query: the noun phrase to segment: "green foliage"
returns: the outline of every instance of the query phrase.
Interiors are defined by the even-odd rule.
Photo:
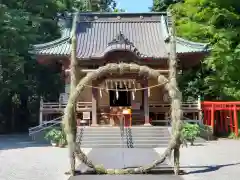
[[[235,136],[237,135],[233,132],[231,132],[228,137],[230,139],[240,139],[240,134],[239,136]]]
[[[0,126],[5,126],[0,128],[9,131],[27,130],[29,126],[33,126],[37,124],[38,118],[40,96],[43,96],[43,99],[49,101],[58,101],[59,94],[63,89],[63,83],[60,72],[61,70],[61,64],[55,64],[50,67],[42,66],[36,62],[36,58],[28,53],[29,49],[32,44],[36,44],[48,42],[60,37],[57,18],[57,14],[67,11],[72,12],[77,10],[82,11],[89,11],[89,5],[86,5],[85,1],[73,0],[33,0],[29,1],[23,0],[2,0],[0,4],[0,118]],[[115,9],[116,5],[114,0],[104,0],[91,2],[93,7],[95,7],[94,11],[112,11]]]
[[[112,11],[117,13],[122,12],[127,12],[125,10],[120,8],[121,9],[116,8]]]
[[[153,5],[150,9],[152,10],[150,11],[155,11],[159,12],[162,11],[166,11],[169,6],[169,5],[173,4],[184,1],[182,0],[153,0]]]
[[[45,139],[46,139],[52,142],[56,143],[60,145],[66,145],[67,141],[66,138],[66,134],[61,129],[53,128],[52,129],[48,131],[45,135]]]
[[[240,65],[239,56],[240,38],[239,34],[240,26],[240,2],[233,0],[226,1],[224,0],[215,0],[211,1],[207,0],[186,0],[177,3],[169,1],[164,6],[168,6],[172,11],[175,16],[176,21],[177,35],[190,40],[198,42],[203,42],[211,44],[212,51],[208,57],[202,61],[201,67],[195,68],[183,73],[184,74],[180,79],[181,88],[183,92],[183,96],[185,99],[194,98],[198,95],[204,96],[204,99],[211,100],[219,99],[224,100],[232,100],[240,98],[240,91],[238,74]],[[161,11],[165,9],[161,4],[165,1],[155,0],[153,8],[154,11]]]
[[[61,132],[62,134],[61,130],[54,128],[50,130],[45,134],[45,139],[53,142],[58,143],[61,137]]]
[[[192,146],[194,142],[197,137],[200,133],[200,128],[198,124],[193,124],[188,123],[184,124],[182,131],[182,134],[183,138],[191,143]]]

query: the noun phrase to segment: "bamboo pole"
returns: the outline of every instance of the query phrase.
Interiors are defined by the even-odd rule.
[[[65,131],[68,143],[69,154],[70,164],[70,173],[71,175],[75,175],[75,169],[76,159],[75,157],[76,141],[77,126],[76,121],[76,105],[74,102],[73,106],[73,110],[74,109],[71,115],[70,114],[71,118],[70,117],[68,121],[65,121],[64,130]],[[76,51],[77,45],[76,33],[77,25],[78,13],[75,13],[73,19],[72,23],[71,42],[71,51],[70,70],[70,97],[73,95],[78,82],[77,81],[77,74],[78,76],[77,70],[78,72],[77,65]],[[70,102],[69,102],[67,103],[72,103]],[[66,124],[67,122],[67,126]]]
[[[176,145],[174,148],[174,172],[176,175],[179,174],[179,168],[180,150],[180,146],[181,142],[180,139],[181,127],[176,127],[178,126],[176,117],[177,118],[181,118],[182,117],[181,113],[181,96],[177,96],[177,93],[181,94],[179,93],[181,92],[177,92],[178,87],[177,80],[177,65],[176,46],[176,42],[175,25],[175,21],[171,13],[169,11],[168,16],[169,20],[170,20],[169,24],[170,26],[169,30],[170,34],[170,44],[169,63],[169,80],[171,87],[175,87],[170,90],[171,104],[171,117],[173,122],[172,125],[172,136],[178,137],[176,139]]]

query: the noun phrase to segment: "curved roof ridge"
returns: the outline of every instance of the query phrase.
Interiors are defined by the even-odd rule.
[[[161,25],[161,29],[163,33],[164,42],[165,40],[166,42],[169,38],[169,32],[168,27],[166,22],[166,18],[163,16],[161,16],[161,21],[160,19]]]
[[[48,48],[52,46],[60,44],[65,42],[70,39],[70,37],[69,30],[67,29],[63,29],[61,32],[61,37],[52,41],[51,41],[44,43],[32,45],[33,49],[38,50],[36,49],[41,49]]]
[[[33,45],[33,48],[36,50],[40,49],[44,49],[57,45],[64,43],[65,43],[65,42],[70,40],[70,37],[62,37],[53,41],[48,42],[46,43]]]
[[[176,40],[177,42],[183,44],[187,46],[194,46],[194,48],[202,49],[203,48],[207,48],[209,45],[209,43],[204,43],[196,42],[184,39],[185,38],[177,37]]]
[[[130,44],[114,44],[107,46],[103,52],[101,54],[100,52],[100,57],[102,57],[106,55],[111,52],[116,51],[120,51],[122,50],[131,52],[135,54],[136,56],[141,57],[147,57],[147,56],[141,53],[140,52],[137,48],[137,47],[134,46]]]

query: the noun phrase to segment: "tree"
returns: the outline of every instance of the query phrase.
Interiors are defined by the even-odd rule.
[[[171,4],[168,8],[172,9],[176,17],[177,35],[193,41],[210,43],[212,48],[211,54],[204,60],[201,66],[196,69],[185,72],[183,77],[181,77],[181,87],[184,97],[191,97],[196,98],[197,94],[200,94],[207,99],[239,99],[239,84],[236,77],[238,68],[240,64],[236,59],[239,57],[239,42],[240,38],[239,34],[240,26],[240,17],[239,15],[240,3],[233,0],[226,1],[222,0],[215,0],[211,1],[207,0],[185,0],[185,1]],[[158,11],[161,4],[160,1],[155,1],[154,10]]]
[[[85,8],[89,11],[96,12],[100,11],[101,12],[111,12],[116,8],[116,4],[115,0],[86,0],[85,3],[86,3],[86,7],[88,8]]]
[[[159,12],[163,11],[166,11],[170,5],[180,2],[184,1],[182,0],[153,0],[153,6],[149,9],[152,11]]]
[[[13,0],[2,0],[0,6],[0,117],[1,115],[0,124],[6,125],[3,129],[8,131],[13,130],[11,131],[17,130],[13,127],[23,127],[18,129],[27,130],[28,126],[32,126],[37,124],[39,109],[39,100],[40,96],[49,101],[57,101],[60,92],[63,87],[63,83],[60,77],[60,64],[50,68],[37,64],[35,57],[28,53],[31,44],[45,43],[60,37],[60,34],[58,25],[57,14],[67,11],[72,12],[77,11],[88,11],[83,1],[75,0],[30,0],[21,0],[17,1]],[[99,1],[101,9],[108,11],[114,7],[114,0]],[[96,11],[100,11],[99,7]]]
[[[199,71],[200,75],[199,76],[205,81],[202,81],[199,77],[197,81],[196,77],[189,82],[198,81],[199,86],[197,88],[207,97],[222,99],[231,98],[239,98],[238,85],[238,81],[236,81],[236,69],[240,64],[235,60],[239,56],[238,52],[239,46],[239,38],[240,16],[235,10],[239,8],[230,6],[231,0],[227,6],[223,6],[223,1],[217,0],[213,1],[201,0],[185,0],[185,2],[173,5],[172,7],[177,17],[178,34],[188,39],[201,42],[210,42],[212,46],[212,51],[209,57],[204,60],[202,67],[203,71]]]

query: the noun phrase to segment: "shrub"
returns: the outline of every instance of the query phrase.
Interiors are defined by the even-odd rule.
[[[200,133],[200,128],[198,124],[193,124],[188,123],[184,124],[182,131],[182,134],[183,138],[191,143],[192,146],[194,142],[197,137]]]
[[[56,128],[52,128],[52,129],[48,131],[45,135],[45,139],[46,139],[54,143],[57,143],[58,144],[61,139],[62,139],[63,135],[61,130]]]

